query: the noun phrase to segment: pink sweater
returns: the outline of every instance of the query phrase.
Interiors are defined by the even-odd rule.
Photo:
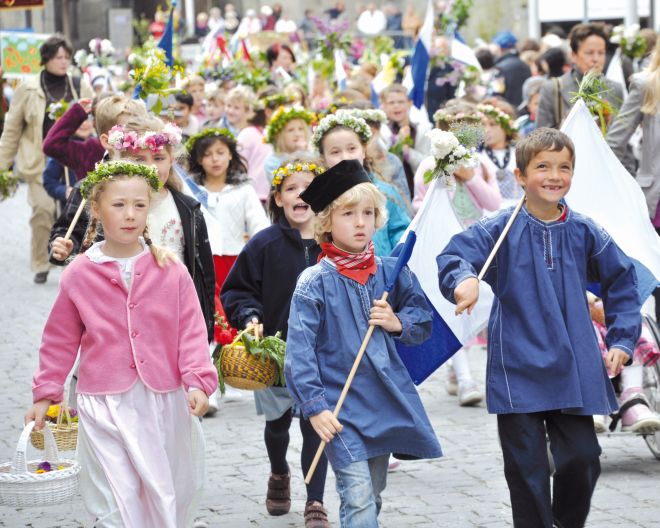
[[[246,159],[248,167],[248,175],[262,203],[267,200],[270,192],[270,183],[265,174],[264,167],[264,162],[273,152],[272,145],[263,143],[263,134],[261,130],[254,126],[248,126],[239,132],[237,139],[240,154]]]
[[[49,399],[55,402],[63,401],[63,385],[81,347],[77,391],[84,394],[99,395],[116,394],[128,391],[138,379],[155,392],[169,392],[182,386],[199,388],[209,395],[217,388],[217,373],[210,359],[204,320],[192,280],[183,264],[177,262],[160,269],[151,253],[147,252],[136,259],[130,290],[126,290],[117,262],[94,263],[84,254],[78,256],[62,273],[59,292],[46,324],[39,353],[39,366],[33,378],[33,400]]]

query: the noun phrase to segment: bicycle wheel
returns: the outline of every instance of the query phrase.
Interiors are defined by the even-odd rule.
[[[650,410],[656,413],[660,413],[660,366],[657,362],[656,364],[643,369],[644,376],[643,379],[643,390],[649,402]],[[656,459],[660,460],[660,431],[656,431],[654,434],[644,435],[646,443]],[[644,316],[645,321],[651,330],[655,338],[656,342],[660,342],[660,333],[654,321],[650,317]]]

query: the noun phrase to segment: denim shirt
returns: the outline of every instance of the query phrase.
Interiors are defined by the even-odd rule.
[[[609,414],[619,407],[601,355],[591,321],[586,295],[587,283],[599,283],[606,313],[608,348],[617,347],[631,355],[640,334],[641,317],[636,275],[631,261],[612,240],[609,234],[592,220],[570,209],[565,221],[542,222],[522,208],[484,278],[495,294],[488,330],[487,401],[489,412],[498,414],[535,412],[557,410],[580,415]],[[485,218],[453,238],[437,259],[440,287],[443,295],[453,303],[455,287],[467,277],[476,277],[513,211],[510,207],[491,217]]]
[[[395,338],[407,344],[421,343],[430,336],[432,316],[425,297],[414,274],[407,267],[402,270],[388,300],[403,326],[402,334],[395,336],[376,326],[338,418],[345,428],[328,445],[325,452],[334,469],[340,469],[351,463],[390,453],[406,455],[411,458],[434,458],[442,455],[439,443],[408,373],[396,351]],[[301,274],[292,299],[288,325],[285,374],[288,389],[306,417],[334,408],[369,325],[369,312],[374,300],[380,298],[384,290],[386,277],[393,271],[396,259],[388,257],[377,258],[377,272],[363,285],[338,273],[334,265],[325,258]]]

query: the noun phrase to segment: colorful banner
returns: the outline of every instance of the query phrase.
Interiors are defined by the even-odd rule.
[[[38,34],[22,32],[0,32],[0,64],[2,68],[4,77],[8,78],[25,76],[38,73],[41,69],[39,48],[50,35],[44,34]]]
[[[23,9],[44,8],[44,0],[0,0],[0,9]]]

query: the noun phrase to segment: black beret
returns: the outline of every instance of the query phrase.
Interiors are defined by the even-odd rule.
[[[345,192],[355,186],[362,183],[370,183],[371,179],[360,161],[356,160],[343,160],[312,180],[307,189],[300,194],[300,198],[311,206],[312,210],[316,213],[323,211],[324,209]]]

